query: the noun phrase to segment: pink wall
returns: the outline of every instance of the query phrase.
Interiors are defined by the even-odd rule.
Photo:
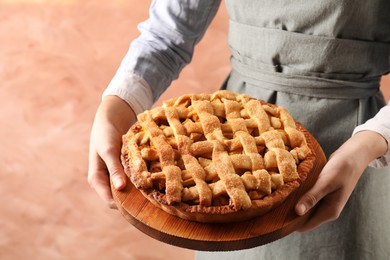
[[[384,77],[383,76],[381,84],[381,88],[384,94],[387,101],[389,101],[390,99],[390,75],[388,75]]]

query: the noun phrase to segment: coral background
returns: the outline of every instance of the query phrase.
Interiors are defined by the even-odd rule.
[[[193,251],[165,244],[147,236],[132,226],[115,210],[108,209],[87,183],[88,146],[91,124],[102,93],[114,74],[131,41],[139,34],[135,26],[147,17],[150,1],[122,0],[105,1],[101,0],[0,0],[0,206],[0,259],[182,259],[191,259],[195,256]],[[183,72],[179,78],[160,100],[188,92],[210,92],[218,89],[230,69],[227,42],[227,16],[223,5],[203,40],[197,47],[193,62]],[[390,96],[390,80],[387,76],[382,84],[388,100]]]

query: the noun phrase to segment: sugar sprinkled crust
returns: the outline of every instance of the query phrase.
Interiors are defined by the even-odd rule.
[[[310,136],[302,126],[294,120],[285,108],[276,106],[248,96],[227,91],[218,91],[212,94],[191,94],[168,100],[162,106],[144,112],[138,115],[138,122],[123,136],[122,161],[126,173],[132,182],[153,204],[169,213],[188,220],[203,222],[229,222],[246,220],[261,215],[278,206],[305,180],[313,165],[315,158],[312,151]]]

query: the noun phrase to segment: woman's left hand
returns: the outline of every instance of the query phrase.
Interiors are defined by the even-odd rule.
[[[298,215],[303,215],[309,210],[315,206],[317,207],[310,218],[298,231],[305,232],[313,229],[327,222],[334,221],[338,218],[354,189],[359,179],[370,161],[383,155],[387,149],[387,141],[379,134],[372,131],[363,131],[356,134],[346,142],[336,151],[331,155],[327,163],[320,174],[314,186],[308,192],[303,195],[295,206],[295,210]]]

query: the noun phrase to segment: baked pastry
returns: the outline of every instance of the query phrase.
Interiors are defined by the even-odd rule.
[[[285,109],[245,95],[222,90],[211,94],[191,94],[168,100],[162,106],[144,112],[138,115],[138,122],[123,136],[122,161],[126,173],[135,187],[141,191],[146,198],[158,207],[169,213],[188,220],[203,222],[230,222],[247,220],[265,213],[281,204],[305,180],[313,165],[315,157],[310,146],[310,135]]]

